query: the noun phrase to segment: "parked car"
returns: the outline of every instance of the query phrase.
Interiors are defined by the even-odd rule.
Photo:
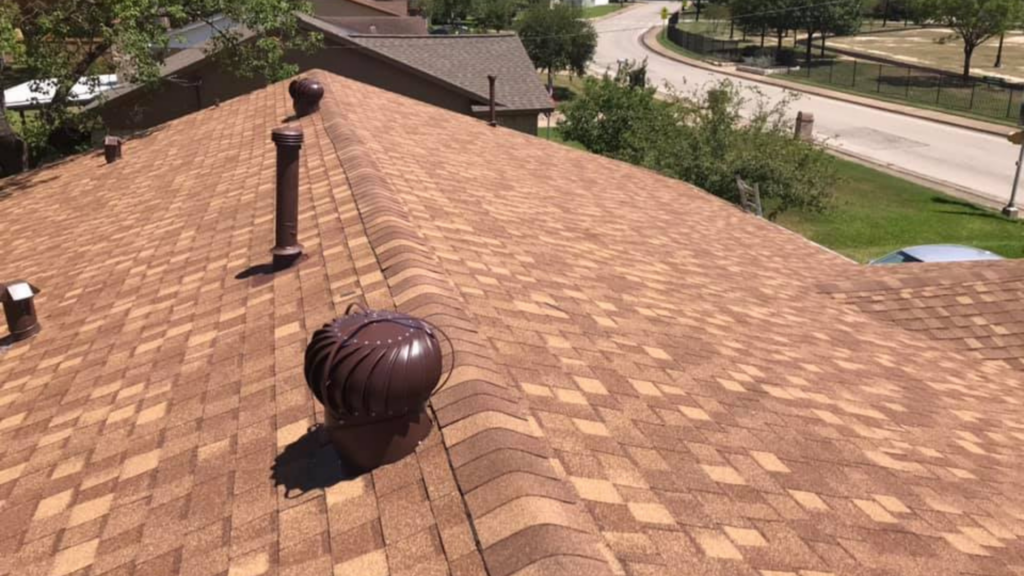
[[[907,263],[977,261],[982,260],[1003,260],[1002,256],[989,251],[968,246],[947,244],[935,244],[910,247],[895,251],[880,258],[871,261],[868,265],[885,265]]]

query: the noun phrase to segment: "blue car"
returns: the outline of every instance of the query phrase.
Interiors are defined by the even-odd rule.
[[[870,262],[869,265],[885,265],[907,263],[976,261],[983,260],[1003,260],[1002,256],[986,250],[960,245],[942,244],[925,245],[906,248],[893,252]]]

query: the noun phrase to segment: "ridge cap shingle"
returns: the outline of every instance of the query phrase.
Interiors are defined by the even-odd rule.
[[[549,576],[576,574],[583,569],[595,576],[615,571],[594,522],[561,472],[549,459],[520,449],[524,440],[538,446],[540,453],[553,453],[545,434],[525,409],[524,399],[498,367],[491,344],[475,330],[475,322],[437,255],[428,245],[360,135],[348,125],[346,114],[330,91],[333,75],[316,69],[308,73],[329,87],[320,106],[324,127],[347,176],[361,222],[384,283],[381,301],[405,313],[421,316],[450,334],[455,360],[468,357],[471,364],[460,364],[431,403],[465,509],[474,529],[475,543],[489,574],[495,576],[539,570]],[[482,477],[470,461],[456,466],[449,453],[453,450],[471,450],[481,457],[515,451],[520,455]],[[518,476],[525,473],[554,479],[561,489],[527,482],[495,482],[501,478]],[[492,503],[482,512],[468,506],[466,498],[480,490]],[[567,548],[552,549],[548,541],[571,543]],[[513,542],[518,554],[509,555],[507,549]],[[493,494],[504,485],[506,493]]]

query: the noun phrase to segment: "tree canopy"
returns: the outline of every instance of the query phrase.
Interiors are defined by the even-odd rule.
[[[488,0],[418,0],[418,4],[425,15],[429,17],[432,23],[439,24],[452,24],[466,19],[475,8],[484,6]]]
[[[972,56],[976,48],[992,38],[1005,32],[1021,19],[1022,9],[1021,0],[917,0],[916,9],[920,17],[940,23],[952,29],[963,42],[963,76],[970,76]]]
[[[520,0],[473,0],[472,12],[479,28],[501,31],[511,29],[516,15],[523,7],[524,2]]]
[[[582,10],[567,3],[560,3],[550,8],[545,4],[535,4],[523,12],[516,23],[516,28],[527,52],[535,66],[548,72],[549,86],[552,82],[552,73],[563,70],[569,70],[581,76],[585,73],[587,64],[593,59],[597,43],[597,34],[592,24],[582,19]]]
[[[69,101],[70,91],[79,79],[101,73],[117,73],[120,81],[144,85],[156,83],[171,37],[168,30],[197,22],[213,23],[221,14],[255,33],[254,39],[245,42],[237,29],[216,29],[208,50],[225,62],[234,74],[249,77],[255,75],[274,81],[293,75],[298,70],[285,59],[287,50],[315,45],[319,40],[317,35],[300,31],[295,12],[310,12],[311,6],[303,0],[28,0],[15,4],[7,0],[0,5],[0,47],[8,47],[12,35],[18,38],[18,62],[36,79],[53,79],[53,100],[41,110],[38,120],[50,132],[74,122],[78,114]]]
[[[859,30],[863,16],[864,8],[862,0],[851,0],[824,2],[817,0],[796,0],[797,4],[794,13],[794,20],[795,28],[803,30],[807,33],[806,58],[810,63],[813,38],[815,34],[820,34],[823,40],[827,35],[841,36],[855,33]]]

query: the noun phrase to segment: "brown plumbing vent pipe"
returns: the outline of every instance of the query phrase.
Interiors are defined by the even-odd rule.
[[[298,241],[298,191],[300,150],[303,142],[303,132],[300,127],[287,126],[272,130],[272,141],[276,144],[277,156],[275,245],[272,251],[274,269],[279,270],[290,267],[301,257],[303,248]]]
[[[489,125],[493,127],[497,127],[496,114],[496,108],[495,95],[496,91],[495,87],[496,79],[496,75],[488,75],[489,89],[489,112],[490,116]]]
[[[106,136],[104,140],[104,154],[107,164],[111,163],[122,157],[122,147],[123,141],[121,138],[113,136]]]

